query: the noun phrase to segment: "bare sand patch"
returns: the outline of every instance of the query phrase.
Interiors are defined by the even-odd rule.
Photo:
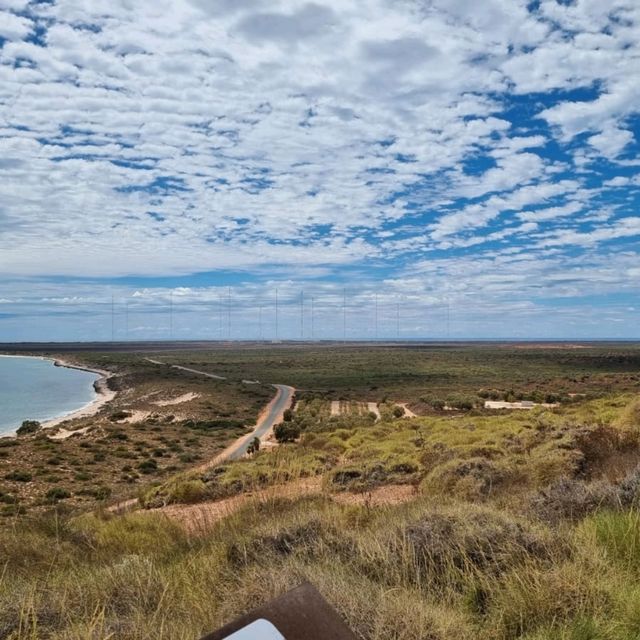
[[[75,430],[69,430],[61,428],[55,433],[48,436],[50,440],[58,441],[62,441],[67,439],[73,436],[85,435],[91,430],[92,426],[89,426]]]
[[[247,493],[220,500],[192,505],[170,505],[157,510],[179,523],[190,533],[205,533],[212,525],[250,503],[262,503],[275,498],[295,498],[308,495],[321,493],[321,478],[314,478],[298,482],[292,482],[285,485],[278,485],[251,493]]]
[[[332,499],[341,504],[351,504],[371,506],[373,507],[398,504],[409,501],[416,496],[416,488],[412,485],[389,485],[376,488],[368,492],[360,493],[345,492],[330,495]]]
[[[271,487],[221,500],[191,505],[171,505],[155,510],[176,521],[191,534],[204,534],[218,521],[233,514],[241,508],[251,504],[260,504],[276,498],[293,499],[310,495],[324,495],[341,504],[367,506],[371,507],[395,505],[410,501],[416,496],[416,488],[411,485],[393,485],[380,487],[365,493],[352,493],[348,492],[332,494],[322,492],[322,478],[313,478]]]
[[[504,409],[527,410],[531,410],[537,407],[552,408],[559,406],[557,403],[536,403],[528,401],[511,402],[499,401],[485,401],[484,407],[487,409]]]
[[[405,412],[404,416],[410,418],[415,418],[419,416],[409,409],[407,403],[403,403],[399,405],[403,408]]]
[[[160,400],[150,403],[157,406],[162,407],[178,405],[192,401],[201,397],[199,393],[190,392],[174,398],[166,400]]]
[[[117,422],[119,424],[133,424],[137,423],[142,422],[148,418],[152,413],[148,411],[138,410],[128,410],[126,411],[132,415],[130,415],[124,419]]]

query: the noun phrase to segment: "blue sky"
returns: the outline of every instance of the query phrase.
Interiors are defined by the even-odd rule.
[[[354,338],[638,338],[640,305],[640,6],[636,0],[520,2],[516,0],[339,0],[311,2],[284,0],[114,0],[106,4],[88,0],[0,0],[0,340],[275,338],[275,294],[279,300],[278,338],[339,338]]]

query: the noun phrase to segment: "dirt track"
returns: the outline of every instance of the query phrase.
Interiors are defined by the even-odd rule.
[[[174,520],[191,533],[205,533],[217,522],[244,507],[261,503],[277,498],[291,499],[313,495],[326,495],[338,503],[350,505],[366,505],[372,507],[397,504],[406,502],[416,496],[415,487],[408,485],[396,485],[384,486],[365,493],[354,493],[346,492],[331,494],[322,492],[322,478],[312,478],[275,486],[221,500],[191,505],[170,505],[153,511],[161,513]]]

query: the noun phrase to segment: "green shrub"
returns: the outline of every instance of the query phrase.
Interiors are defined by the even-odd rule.
[[[206,500],[210,495],[207,485],[201,480],[186,480],[173,485],[167,497],[167,503],[195,504]]]
[[[404,407],[397,405],[393,407],[392,413],[393,417],[397,419],[401,418],[405,415],[405,411]]]
[[[4,517],[8,517],[21,516],[26,514],[27,510],[25,506],[17,504],[9,504],[0,508],[0,516]]]
[[[158,469],[158,465],[155,459],[147,459],[138,464],[138,468],[142,473],[149,474],[154,472]]]
[[[53,487],[46,492],[45,499],[46,501],[51,504],[57,503],[58,501],[70,498],[72,494],[66,489],[62,487]]]
[[[109,417],[110,421],[115,422],[119,422],[125,420],[132,416],[131,412],[123,410],[118,411],[114,412]]]
[[[249,445],[247,449],[247,453],[250,455],[257,453],[260,449],[261,442],[259,438],[258,437],[254,437]]]
[[[274,434],[277,441],[281,443],[293,442],[299,438],[301,434],[301,430],[299,426],[293,423],[285,422],[276,426],[274,430]]]
[[[465,460],[454,459],[439,465],[434,468],[425,479],[422,485],[424,490],[430,493],[445,493],[468,499],[486,498],[504,485],[517,479],[517,474],[507,466],[482,457],[476,457]]]
[[[16,432],[18,436],[23,436],[35,433],[42,429],[41,423],[37,421],[28,420],[23,422]]]
[[[5,475],[5,479],[17,482],[27,483],[32,481],[32,474],[26,471],[19,470],[15,470]]]

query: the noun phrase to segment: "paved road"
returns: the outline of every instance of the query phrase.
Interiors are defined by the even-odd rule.
[[[149,358],[145,358],[145,360],[153,364],[165,366],[170,366],[173,368],[200,375],[211,378],[217,380],[225,380],[228,378],[221,376],[205,372],[182,366],[178,365],[168,365],[168,363],[163,362],[159,361]]]
[[[225,451],[226,459],[231,460],[236,460],[246,455],[249,446],[253,439],[257,437],[261,439],[270,432],[275,425],[282,421],[282,415],[286,409],[290,407],[293,395],[295,389],[285,385],[275,384],[274,386],[277,390],[277,394],[268,407],[267,412],[258,423],[254,431],[235,443]]]
[[[277,424],[282,421],[283,412],[291,406],[293,395],[296,389],[287,385],[273,384],[277,391],[275,398],[271,401],[266,410],[266,414],[259,419],[258,423],[252,432],[238,439],[212,460],[201,468],[214,466],[229,460],[236,460],[241,458],[245,455],[250,444],[255,437],[262,439]],[[134,509],[139,505],[139,500],[135,498],[117,503],[106,509],[112,513],[122,514]],[[176,365],[170,365],[175,368],[212,378],[224,380],[225,378],[204,372]],[[166,366],[166,363],[148,358],[144,358],[149,362],[158,365]]]
[[[261,418],[253,431],[239,439],[215,459],[215,463],[218,464],[226,460],[236,460],[241,458],[246,454],[249,446],[255,437],[261,439],[268,434],[273,427],[281,421],[284,411],[291,406],[293,396],[295,389],[287,385],[273,384],[278,393],[268,406],[266,414]],[[218,380],[226,380],[225,377],[178,365],[168,365],[176,369]],[[158,365],[167,366],[166,363],[149,358],[145,358],[148,362]]]
[[[176,365],[172,365],[173,368],[200,375],[214,379],[219,380],[226,380],[227,378],[222,376],[200,371],[190,368],[182,366]]]

